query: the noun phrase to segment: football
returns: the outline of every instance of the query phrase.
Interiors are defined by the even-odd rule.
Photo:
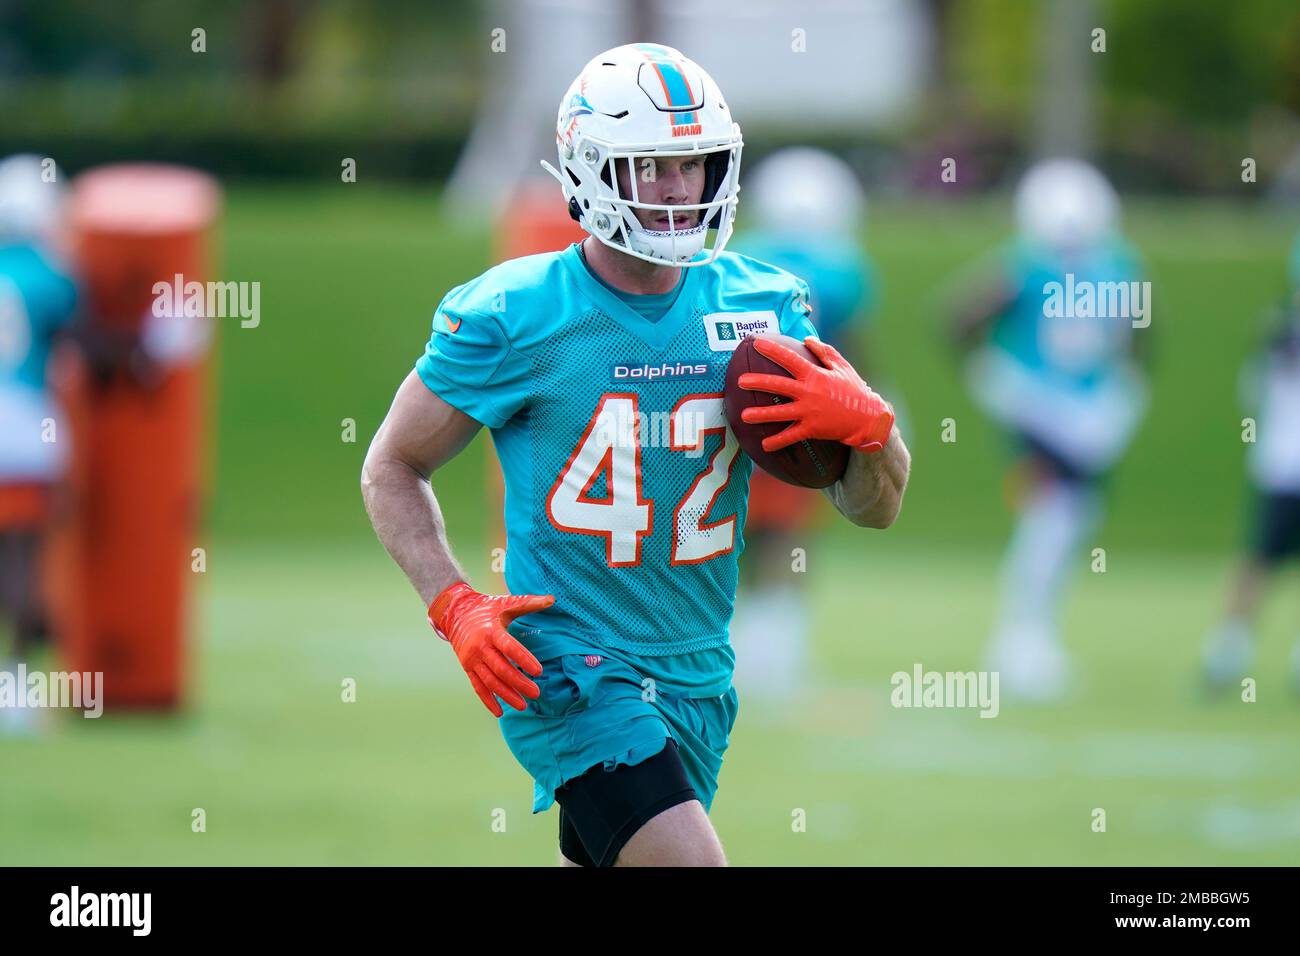
[[[840,479],[848,466],[849,448],[836,441],[806,439],[773,453],[764,452],[762,439],[779,433],[791,423],[782,421],[751,424],[742,420],[741,414],[746,407],[786,403],[792,400],[784,396],[740,388],[738,378],[746,372],[765,373],[791,377],[789,372],[757,351],[754,345],[755,335],[743,339],[734,352],[727,369],[724,402],[728,422],[740,445],[756,464],[772,475],[790,484],[811,488],[825,488]],[[820,365],[819,360],[799,341],[789,336],[768,334],[764,336],[779,341],[814,364]]]

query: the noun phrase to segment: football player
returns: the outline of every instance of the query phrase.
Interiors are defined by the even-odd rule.
[[[12,656],[18,661],[27,658],[47,627],[38,572],[53,494],[67,464],[68,431],[56,428],[60,414],[47,382],[47,366],[55,340],[72,321],[76,302],[76,287],[52,250],[60,218],[62,187],[57,168],[34,155],[17,155],[0,162],[0,618],[13,628]],[[31,710],[0,711],[0,726],[11,730],[30,729]]]
[[[746,179],[747,209],[753,228],[738,235],[732,249],[788,271],[809,283],[811,318],[820,338],[847,356],[862,357],[863,330],[875,300],[878,285],[874,266],[863,252],[857,237],[866,213],[866,196],[852,168],[831,153],[808,147],[790,147],[768,156]],[[788,701],[809,681],[809,639],[811,614],[800,585],[803,575],[792,573],[792,554],[812,525],[819,497],[814,491],[788,484],[759,469],[751,477],[745,538],[747,554],[742,569],[742,586],[731,631],[737,658],[736,680],[743,691],[771,702]],[[869,368],[860,363],[857,368],[870,380]]]
[[[1018,236],[988,275],[967,287],[955,308],[957,342],[975,350],[968,369],[975,400],[1010,434],[1019,455],[1019,517],[1003,563],[1000,608],[991,643],[988,668],[999,672],[1003,691],[1025,699],[1052,700],[1066,692],[1069,676],[1068,659],[1060,640],[1057,618],[1065,576],[1099,514],[1101,480],[1128,446],[1145,406],[1145,386],[1138,360],[1144,357],[1143,317],[1104,314],[1100,296],[1109,283],[1133,283],[1141,279],[1137,260],[1118,234],[1119,197],[1099,171],[1079,160],[1059,159],[1038,163],[1025,174],[1015,195]],[[1092,289],[1092,306],[1079,294]],[[1128,312],[1138,311],[1130,294]]]
[[[725,865],[722,848],[707,815],[738,706],[729,638],[751,463],[728,428],[722,402],[726,365],[744,335],[780,331],[807,342],[817,364],[765,340],[759,349],[792,371],[794,378],[754,375],[740,385],[787,394],[794,402],[745,412],[746,420],[791,423],[765,442],[770,451],[807,437],[841,441],[853,448],[847,472],[826,494],[849,520],[861,526],[887,527],[899,511],[910,460],[889,409],[835,350],[817,340],[807,317],[808,286],[781,269],[724,251],[736,210],[742,137],[716,84],[699,66],[667,46],[634,43],[609,50],[589,62],[561,100],[556,131],[559,182],[570,211],[589,236],[560,252],[509,260],[449,292],[439,305],[425,352],[400,388],[363,465],[362,490],[376,533],[412,582],[515,756],[534,779],[534,813],[559,802],[561,862],[573,865]],[[487,425],[506,477],[507,596],[477,593],[452,554],[429,478]]]
[[[1215,692],[1237,684],[1247,671],[1255,653],[1254,623],[1269,580],[1284,561],[1300,553],[1300,236],[1296,239],[1291,262],[1289,292],[1276,311],[1273,332],[1247,370],[1243,383],[1257,410],[1255,442],[1248,447],[1248,470],[1255,490],[1253,532],[1247,554],[1232,585],[1227,613],[1206,642],[1203,665],[1206,685]],[[1300,643],[1296,643],[1291,660],[1292,682],[1300,693]]]

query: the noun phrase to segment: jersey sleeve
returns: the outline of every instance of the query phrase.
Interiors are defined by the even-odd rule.
[[[416,372],[427,387],[445,401],[490,428],[500,428],[522,408],[527,398],[528,362],[522,354],[513,348],[498,318],[483,311],[464,308],[454,289],[442,302],[434,316],[431,335],[424,352],[415,364]]]
[[[812,308],[810,304],[811,298],[809,286],[803,279],[795,278],[795,288],[784,297],[778,317],[780,329],[782,333],[800,341],[809,336],[821,339],[811,319]]]

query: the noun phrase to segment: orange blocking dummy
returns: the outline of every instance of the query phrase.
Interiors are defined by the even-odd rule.
[[[90,170],[74,181],[70,208],[76,261],[84,284],[84,301],[92,337],[103,344],[98,357],[66,364],[57,375],[74,434],[71,505],[59,531],[53,567],[57,631],[69,670],[102,671],[105,706],[172,709],[184,702],[189,593],[207,557],[194,551],[202,471],[207,352],[215,322],[240,320],[212,314],[215,297],[206,293],[213,271],[209,237],[220,207],[220,189],[211,177],[193,170],[163,165],[116,165]]]

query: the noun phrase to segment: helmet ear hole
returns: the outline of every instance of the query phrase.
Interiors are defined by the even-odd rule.
[[[568,206],[569,214],[574,221],[581,222],[581,210],[576,198],[571,198]]]

